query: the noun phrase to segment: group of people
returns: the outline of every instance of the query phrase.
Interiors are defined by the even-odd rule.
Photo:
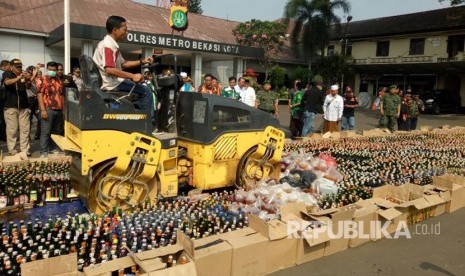
[[[228,86],[223,88],[217,78],[210,74],[205,74],[202,84],[196,89],[192,82],[191,78],[186,73],[182,72],[180,73],[184,83],[179,92],[194,92],[217,95],[237,100],[246,104],[252,107],[254,107],[278,117],[279,116],[278,103],[278,94],[271,89],[272,87],[270,82],[268,81],[263,82],[262,87],[259,91],[255,91],[250,82],[250,80],[243,77],[238,78],[234,77],[229,77],[228,82]]]
[[[58,150],[51,140],[51,134],[58,134],[63,135],[64,129],[64,97],[65,89],[69,87],[81,90],[83,81],[80,76],[80,71],[78,67],[74,68],[72,74],[65,75],[63,69],[63,65],[52,61],[47,63],[45,70],[45,75],[41,68],[46,66],[40,63],[35,66],[28,66],[25,70],[22,61],[16,58],[9,61],[5,60],[1,60],[0,84],[2,88],[0,95],[0,107],[3,111],[0,117],[0,134],[2,140],[6,140],[9,155],[15,155],[20,153],[20,157],[26,158],[31,155],[30,148],[30,144],[31,140],[39,140],[41,157],[46,157],[50,151]],[[30,136],[34,116],[37,120],[37,125],[35,134],[33,138]],[[19,139],[19,150],[16,144]]]
[[[378,110],[379,112],[379,128],[388,128],[391,132],[394,131],[397,123],[397,130],[404,131],[416,130],[420,112],[424,111],[425,107],[423,101],[420,99],[418,94],[413,94],[410,89],[405,92],[401,91],[396,85],[391,85],[389,88],[381,87],[378,92],[378,96],[373,105],[373,109]],[[387,89],[390,92],[386,93]]]
[[[339,131],[339,123],[342,123],[342,130],[353,130],[355,127],[355,110],[358,106],[358,99],[355,97],[351,88],[347,87],[343,96],[339,96],[339,84],[331,85],[330,89],[326,91],[323,90],[323,81],[318,81],[311,85],[307,85],[304,92],[301,80],[294,81],[294,88],[289,95],[289,106],[291,113],[290,129],[293,138],[306,136],[313,133],[314,121],[317,114],[322,114],[323,120],[322,133]]]

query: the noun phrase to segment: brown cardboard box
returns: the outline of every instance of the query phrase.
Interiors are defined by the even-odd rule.
[[[328,229],[328,225],[324,222],[315,217],[307,215],[307,210],[305,204],[301,203],[297,203],[293,204],[288,204],[280,208],[281,215],[281,219],[288,224],[292,224],[299,225],[300,229],[298,232],[296,263],[298,265],[320,258],[324,256],[326,244],[329,240]]]
[[[433,184],[437,190],[444,191],[450,191],[450,202],[446,206],[446,212],[453,212],[462,208],[465,207],[465,189],[464,185],[461,181],[461,178],[457,178],[450,175],[441,176],[433,177]],[[462,184],[456,184],[460,182]]]
[[[324,221],[331,224],[331,231],[333,235],[338,238],[330,238],[325,247],[324,256],[328,256],[341,251],[345,250],[349,247],[349,243],[350,239],[344,236],[344,227],[340,227],[341,223],[352,222],[354,215],[356,209],[351,206],[347,206],[342,208],[326,210],[318,212],[311,213],[310,215],[316,217],[320,221]]]
[[[119,258],[115,260],[103,263],[98,264],[93,266],[85,267],[84,270],[84,275],[87,276],[106,276],[111,275],[112,272],[131,267],[136,264],[134,261],[131,257],[122,257],[124,258]],[[143,269],[141,272],[143,273]]]
[[[433,185],[427,185],[423,186],[424,189],[425,199],[430,202],[434,202],[437,203],[434,214],[434,216],[438,216],[444,213],[446,213],[448,206],[450,207],[450,199],[451,201],[450,191],[439,190]]]
[[[232,256],[231,271],[230,275],[234,276],[251,275],[265,275],[266,273],[268,248],[268,239],[256,231],[249,227],[219,235],[222,239],[227,241],[232,246],[233,250]]]
[[[269,247],[267,256],[267,268],[266,272],[270,273],[293,266],[296,264],[297,239],[293,238],[292,234],[297,232],[298,229],[288,232],[288,226],[285,222],[278,220],[274,220],[267,222],[252,214],[249,217],[249,227],[257,231],[269,239]]]
[[[357,225],[359,234],[356,238],[351,238],[349,242],[349,247],[356,247],[371,241],[370,237],[366,238],[365,236],[371,234],[371,224],[377,221],[377,212],[380,208],[376,205],[374,205],[363,200],[361,200],[354,204],[359,208],[356,209],[354,215],[353,220]]]
[[[226,241],[217,235],[197,240],[192,240],[180,231],[177,236],[177,237],[181,244],[183,245],[186,252],[195,262],[196,270],[198,275],[212,276],[221,275],[229,275],[231,271],[232,253],[232,246]]]
[[[188,255],[184,250],[183,246],[179,243],[175,244],[164,247],[135,254],[132,256],[135,263],[139,265],[140,268],[150,276],[193,276],[197,275],[195,266],[194,262]],[[187,257],[187,264],[180,265],[179,263],[175,266],[166,269],[166,264],[162,261],[170,255],[174,256],[175,261],[182,257]]]
[[[40,260],[32,262],[21,264],[21,276],[26,276],[77,276],[82,274],[77,270],[77,253],[72,253],[74,254],[65,255],[47,259]]]

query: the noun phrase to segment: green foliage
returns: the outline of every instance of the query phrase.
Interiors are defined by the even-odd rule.
[[[314,83],[318,82],[322,82],[323,84],[324,80],[323,76],[322,76],[319,74],[318,74],[316,75],[312,78],[312,82]]]
[[[283,87],[276,89],[273,90],[277,93],[278,93],[279,100],[280,99],[288,99],[289,95],[289,90],[288,88],[283,86]]]
[[[273,88],[275,88],[275,89],[282,86],[284,84],[285,80],[286,69],[279,66],[280,65],[275,65],[270,69],[269,76],[270,74],[269,79]]]
[[[203,13],[203,9],[201,7],[201,0],[189,0],[188,3],[188,11],[191,13],[201,14]]]
[[[342,10],[346,15],[350,9],[350,3],[346,0],[289,0],[285,7],[284,16],[287,22],[293,20],[294,26],[291,35],[291,43],[298,54],[309,59],[309,63],[318,52],[324,53],[323,51],[330,41],[330,36],[331,25],[335,24],[337,27],[340,23],[341,19],[337,14],[337,10]]]
[[[299,79],[303,81],[306,81],[311,79],[313,74],[308,68],[304,68],[299,66],[291,72],[289,76],[291,80],[294,80]]]
[[[336,82],[340,82],[342,74],[346,74],[348,69],[347,62],[347,58],[338,54],[333,55],[322,58],[317,65],[318,71],[327,84],[332,84]]]
[[[258,61],[265,69],[265,79],[268,80],[268,71],[272,68],[273,64],[272,60],[282,49],[285,39],[285,33],[287,26],[281,22],[269,21],[264,21],[254,19],[237,25],[233,32],[238,43],[242,45],[260,48],[264,50],[264,57]]]
[[[461,5],[465,3],[465,0],[437,0],[442,3],[443,2],[445,1],[450,2],[450,5],[453,6]]]

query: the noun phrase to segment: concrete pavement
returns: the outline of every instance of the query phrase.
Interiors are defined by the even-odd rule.
[[[412,238],[386,239],[368,243],[356,248],[350,248],[344,251],[307,263],[274,273],[273,276],[283,276],[291,275],[295,276],[306,275],[318,276],[371,275],[378,275],[382,276],[395,275],[429,275],[433,276],[442,275],[456,276],[465,275],[465,264],[464,260],[465,250],[465,208],[454,212],[433,218],[409,228]],[[439,235],[434,231],[434,227],[440,230]]]

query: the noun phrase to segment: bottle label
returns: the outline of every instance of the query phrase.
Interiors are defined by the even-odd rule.
[[[37,191],[31,191],[30,196],[30,201],[32,202],[36,202],[37,200]]]
[[[8,199],[7,196],[0,196],[0,208],[3,208],[7,206]]]

